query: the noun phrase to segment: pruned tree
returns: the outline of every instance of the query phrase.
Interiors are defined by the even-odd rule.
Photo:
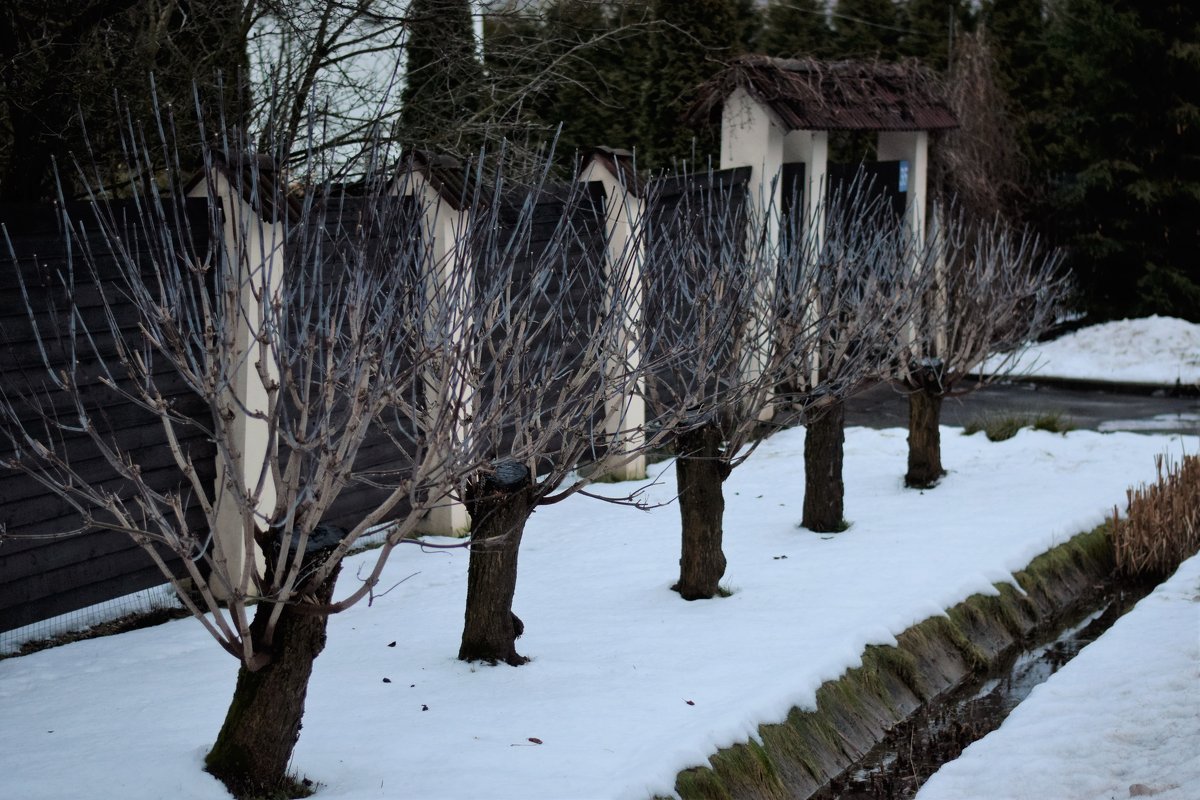
[[[829,326],[836,323],[838,306],[818,303],[813,294],[819,280],[821,238],[796,231],[780,245],[777,211],[772,202],[751,196],[726,173],[680,175],[665,181],[658,204],[651,205],[647,253],[647,324],[654,330],[649,340],[663,355],[674,350],[682,357],[663,361],[647,381],[648,406],[662,413],[673,407],[684,411],[668,433],[675,452],[681,520],[680,578],[673,588],[687,601],[718,596],[726,564],[723,548],[723,483],[765,437],[780,426],[786,406],[806,407],[809,397],[798,391],[781,392],[786,379],[796,373],[796,364],[830,336]]]
[[[784,261],[808,259],[807,284],[799,288],[808,308],[798,305],[786,325],[822,314],[828,317],[816,336],[795,336],[784,330],[795,341],[783,392],[802,413],[806,430],[804,455],[805,479],[802,525],[812,531],[831,532],[845,529],[843,467],[845,400],[886,373],[905,351],[905,328],[916,310],[932,271],[924,268],[914,241],[888,201],[860,171],[855,180],[843,188],[832,188],[806,219],[801,212],[786,217]]]
[[[327,617],[377,593],[389,555],[411,537],[424,510],[442,501],[457,469],[471,469],[458,440],[462,382],[448,365],[457,364],[462,286],[448,280],[423,235],[422,210],[383,174],[372,174],[356,198],[325,183],[293,195],[279,180],[270,163],[233,131],[221,132],[232,151],[206,150],[195,194],[205,200],[199,220],[191,215],[169,118],[161,120],[157,142],[143,131],[127,130],[128,175],[164,174],[166,183],[130,181],[126,204],[94,196],[92,206],[62,213],[62,234],[72,256],[63,270],[44,275],[36,260],[19,258],[9,238],[6,269],[17,270],[24,321],[36,345],[23,382],[9,383],[0,395],[0,466],[21,471],[78,511],[79,529],[123,531],[145,550],[201,625],[240,664],[237,688],[206,767],[240,797],[276,792],[289,783],[286,771],[299,730],[311,664],[324,646]],[[369,534],[376,534],[382,544],[341,595],[333,594],[342,559]],[[340,515],[351,520],[345,528],[325,524],[341,492],[365,485],[376,489],[367,502]],[[367,445],[387,454],[382,466],[366,466],[357,458]],[[135,429],[158,430],[158,447],[144,447]],[[103,464],[101,480],[84,471],[84,462]]]
[[[907,392],[909,403],[909,450],[905,485],[915,488],[932,488],[945,473],[941,459],[939,423],[943,398],[970,392],[1013,371],[1022,350],[1053,325],[1063,309],[1070,285],[1060,270],[1061,253],[1043,247],[1031,231],[1015,229],[998,220],[980,223],[952,210],[943,216],[935,209],[927,246],[933,252],[926,258],[936,271],[910,327],[908,352],[892,369],[891,379]]]
[[[538,508],[583,493],[599,465],[609,469],[662,441],[653,418],[643,425],[620,421],[615,429],[604,429],[605,413],[631,395],[654,359],[633,355],[646,352],[642,332],[630,321],[638,303],[637,283],[631,279],[642,234],[637,230],[617,249],[605,239],[603,198],[583,182],[555,189],[545,182],[508,193],[501,179],[477,214],[473,316],[466,339],[474,385],[473,408],[463,424],[471,460],[487,459],[489,466],[463,478],[456,489],[471,515],[471,547],[464,628],[458,658],[517,666],[528,660],[516,651],[515,640],[525,628],[513,610],[519,550],[528,517]],[[637,493],[609,501],[637,504]]]

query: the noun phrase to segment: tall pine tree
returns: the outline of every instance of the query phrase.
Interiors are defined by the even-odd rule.
[[[243,110],[237,103],[249,97],[237,85],[247,77],[246,31],[242,28],[239,0],[83,0],[71,3],[47,3],[42,0],[8,0],[0,5],[0,199],[10,202],[50,201],[56,196],[55,163],[68,195],[75,193],[73,157],[94,158],[101,174],[117,183],[128,178],[121,153],[121,125],[129,119],[138,124],[153,117],[152,72],[159,105],[173,107],[182,159],[199,159],[200,144],[194,97],[199,96],[209,131],[220,115],[236,121]]]
[[[834,55],[833,31],[828,24],[824,0],[772,0],[765,13],[763,29],[757,41],[758,52],[772,56],[788,58],[803,57],[825,58]]]
[[[919,59],[923,64],[940,72],[948,70],[954,39],[973,28],[972,17],[967,3],[962,0],[909,0],[902,6],[902,20],[905,31],[901,36],[899,47],[901,55]]]
[[[656,168],[668,168],[674,159],[694,159],[702,166],[709,157],[715,158],[719,149],[719,131],[715,125],[695,132],[683,124],[681,118],[693,99],[698,86],[718,71],[724,62],[737,53],[739,32],[736,0],[654,0],[652,6],[654,17],[661,25],[651,38],[651,46],[642,84],[637,143],[642,164]]]
[[[479,118],[483,97],[483,69],[476,52],[476,44],[469,0],[413,0],[408,11],[409,32],[406,51],[405,85],[402,94],[401,137],[407,145],[440,150],[455,154],[470,154],[485,136],[484,121]]]
[[[834,8],[833,18],[838,58],[863,59],[879,58],[892,61],[899,55],[899,43],[902,30],[899,11],[893,0],[838,0]]]
[[[1144,3],[1133,0],[1067,0],[1051,20],[1050,43],[1059,84],[1048,105],[1050,128],[1046,151],[1054,173],[1053,213],[1069,246],[1069,259],[1084,300],[1094,320],[1159,312],[1200,322],[1200,272],[1195,265],[1200,246],[1200,42],[1200,8],[1189,2]]]

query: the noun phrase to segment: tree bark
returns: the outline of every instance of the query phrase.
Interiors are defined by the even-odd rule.
[[[837,532],[845,529],[843,468],[844,446],[844,404],[836,399],[807,421],[804,453],[805,465],[805,490],[802,521],[803,527],[816,532]]]
[[[909,394],[908,469],[905,478],[906,487],[923,489],[932,488],[945,473],[941,460],[939,423],[943,394],[919,387]]]
[[[216,742],[206,758],[206,768],[238,798],[273,795],[298,789],[286,772],[299,735],[309,680],[315,659],[324,650],[328,615],[305,613],[292,606],[285,607],[279,618],[270,645],[263,641],[265,626],[274,605],[264,601],[257,606],[250,628],[257,651],[270,653],[269,664],[253,672],[244,665],[240,668],[233,698]],[[324,606],[331,601],[340,563],[324,583],[306,598]],[[310,547],[305,561],[311,563],[330,550]],[[315,531],[311,538],[315,543],[318,539]]]
[[[718,427],[709,425],[681,435],[677,440],[678,455],[676,465],[682,528],[682,540],[679,581],[672,587],[686,600],[709,599],[716,595],[727,564],[722,548],[724,500],[723,495],[723,482],[731,470],[721,451],[723,436]]]
[[[515,650],[515,640],[523,633],[524,625],[512,610],[517,577],[519,547],[525,525],[536,504],[534,484],[527,468],[507,462],[492,476],[468,489],[466,502],[472,521],[465,620],[458,658],[465,661],[503,662],[516,667],[529,661]]]

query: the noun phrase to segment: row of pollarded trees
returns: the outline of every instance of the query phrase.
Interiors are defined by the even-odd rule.
[[[240,797],[284,789],[313,662],[324,645],[327,618],[376,592],[394,548],[413,541],[420,518],[442,503],[464,501],[472,516],[466,615],[459,658],[521,664],[515,643],[524,626],[513,610],[521,532],[536,507],[588,492],[587,464],[600,461],[608,469],[651,448],[671,447],[676,455],[683,539],[677,590],[686,599],[713,597],[723,572],[721,484],[761,438],[798,410],[812,424],[804,523],[820,530],[841,524],[841,401],[871,377],[914,381],[933,370],[940,382],[920,384],[933,397],[996,343],[1029,339],[1059,298],[1048,260],[1018,235],[985,226],[934,237],[920,247],[863,189],[829,200],[822,224],[792,219],[782,227],[736,185],[703,175],[656,181],[640,186],[644,211],[628,237],[599,246],[587,232],[605,217],[581,183],[562,187],[506,181],[502,156],[463,172],[455,211],[423,205],[412,178],[373,174],[353,191],[327,184],[285,189],[231,132],[228,151],[207,154],[210,227],[234,226],[225,249],[191,250],[179,234],[182,184],[131,181],[125,190],[138,201],[124,216],[98,197],[95,219],[64,219],[66,232],[99,224],[116,271],[105,272],[96,249],[77,253],[75,268],[51,276],[50,309],[36,308],[22,289],[45,369],[0,395],[0,428],[7,440],[0,467],[24,471],[79,510],[84,527],[122,530],[145,548],[214,639],[240,662],[237,689],[206,766]],[[128,403],[165,434],[175,477],[165,482],[144,479],[144,453],[109,428],[104,408]],[[347,529],[322,524],[341,492],[364,482],[379,490]],[[383,544],[350,586],[335,587],[342,559],[383,522]],[[182,432],[197,430],[216,447],[219,480],[206,483]],[[160,152],[172,152],[168,135],[151,149],[130,131],[127,146],[141,176]],[[84,480],[76,466],[80,445],[107,464],[111,481]],[[206,411],[183,414],[163,387],[180,380]],[[430,219],[454,224],[458,246],[447,251],[430,244]],[[358,457],[368,441],[392,448],[386,467],[364,468]],[[645,418],[618,413],[616,426],[601,423],[636,393],[646,400]],[[255,198],[266,222],[235,214],[235,197]],[[258,426],[264,443],[254,451],[241,445],[244,425]],[[138,324],[121,327],[114,308],[131,302]],[[34,265],[11,264],[24,281],[34,281]],[[262,389],[251,403],[241,389],[249,379]],[[204,525],[188,524],[187,508],[200,507]],[[45,311],[65,324],[38,327]]]

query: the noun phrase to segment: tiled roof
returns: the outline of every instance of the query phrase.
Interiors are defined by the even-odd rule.
[[[781,59],[762,56],[742,56],[700,87],[697,100],[688,113],[688,119],[693,125],[718,118],[724,102],[736,88],[742,88],[773,111],[789,130],[843,130],[888,131],[937,130],[959,127],[957,122],[934,75],[913,60],[896,63],[850,61],[823,62],[811,59]]]

